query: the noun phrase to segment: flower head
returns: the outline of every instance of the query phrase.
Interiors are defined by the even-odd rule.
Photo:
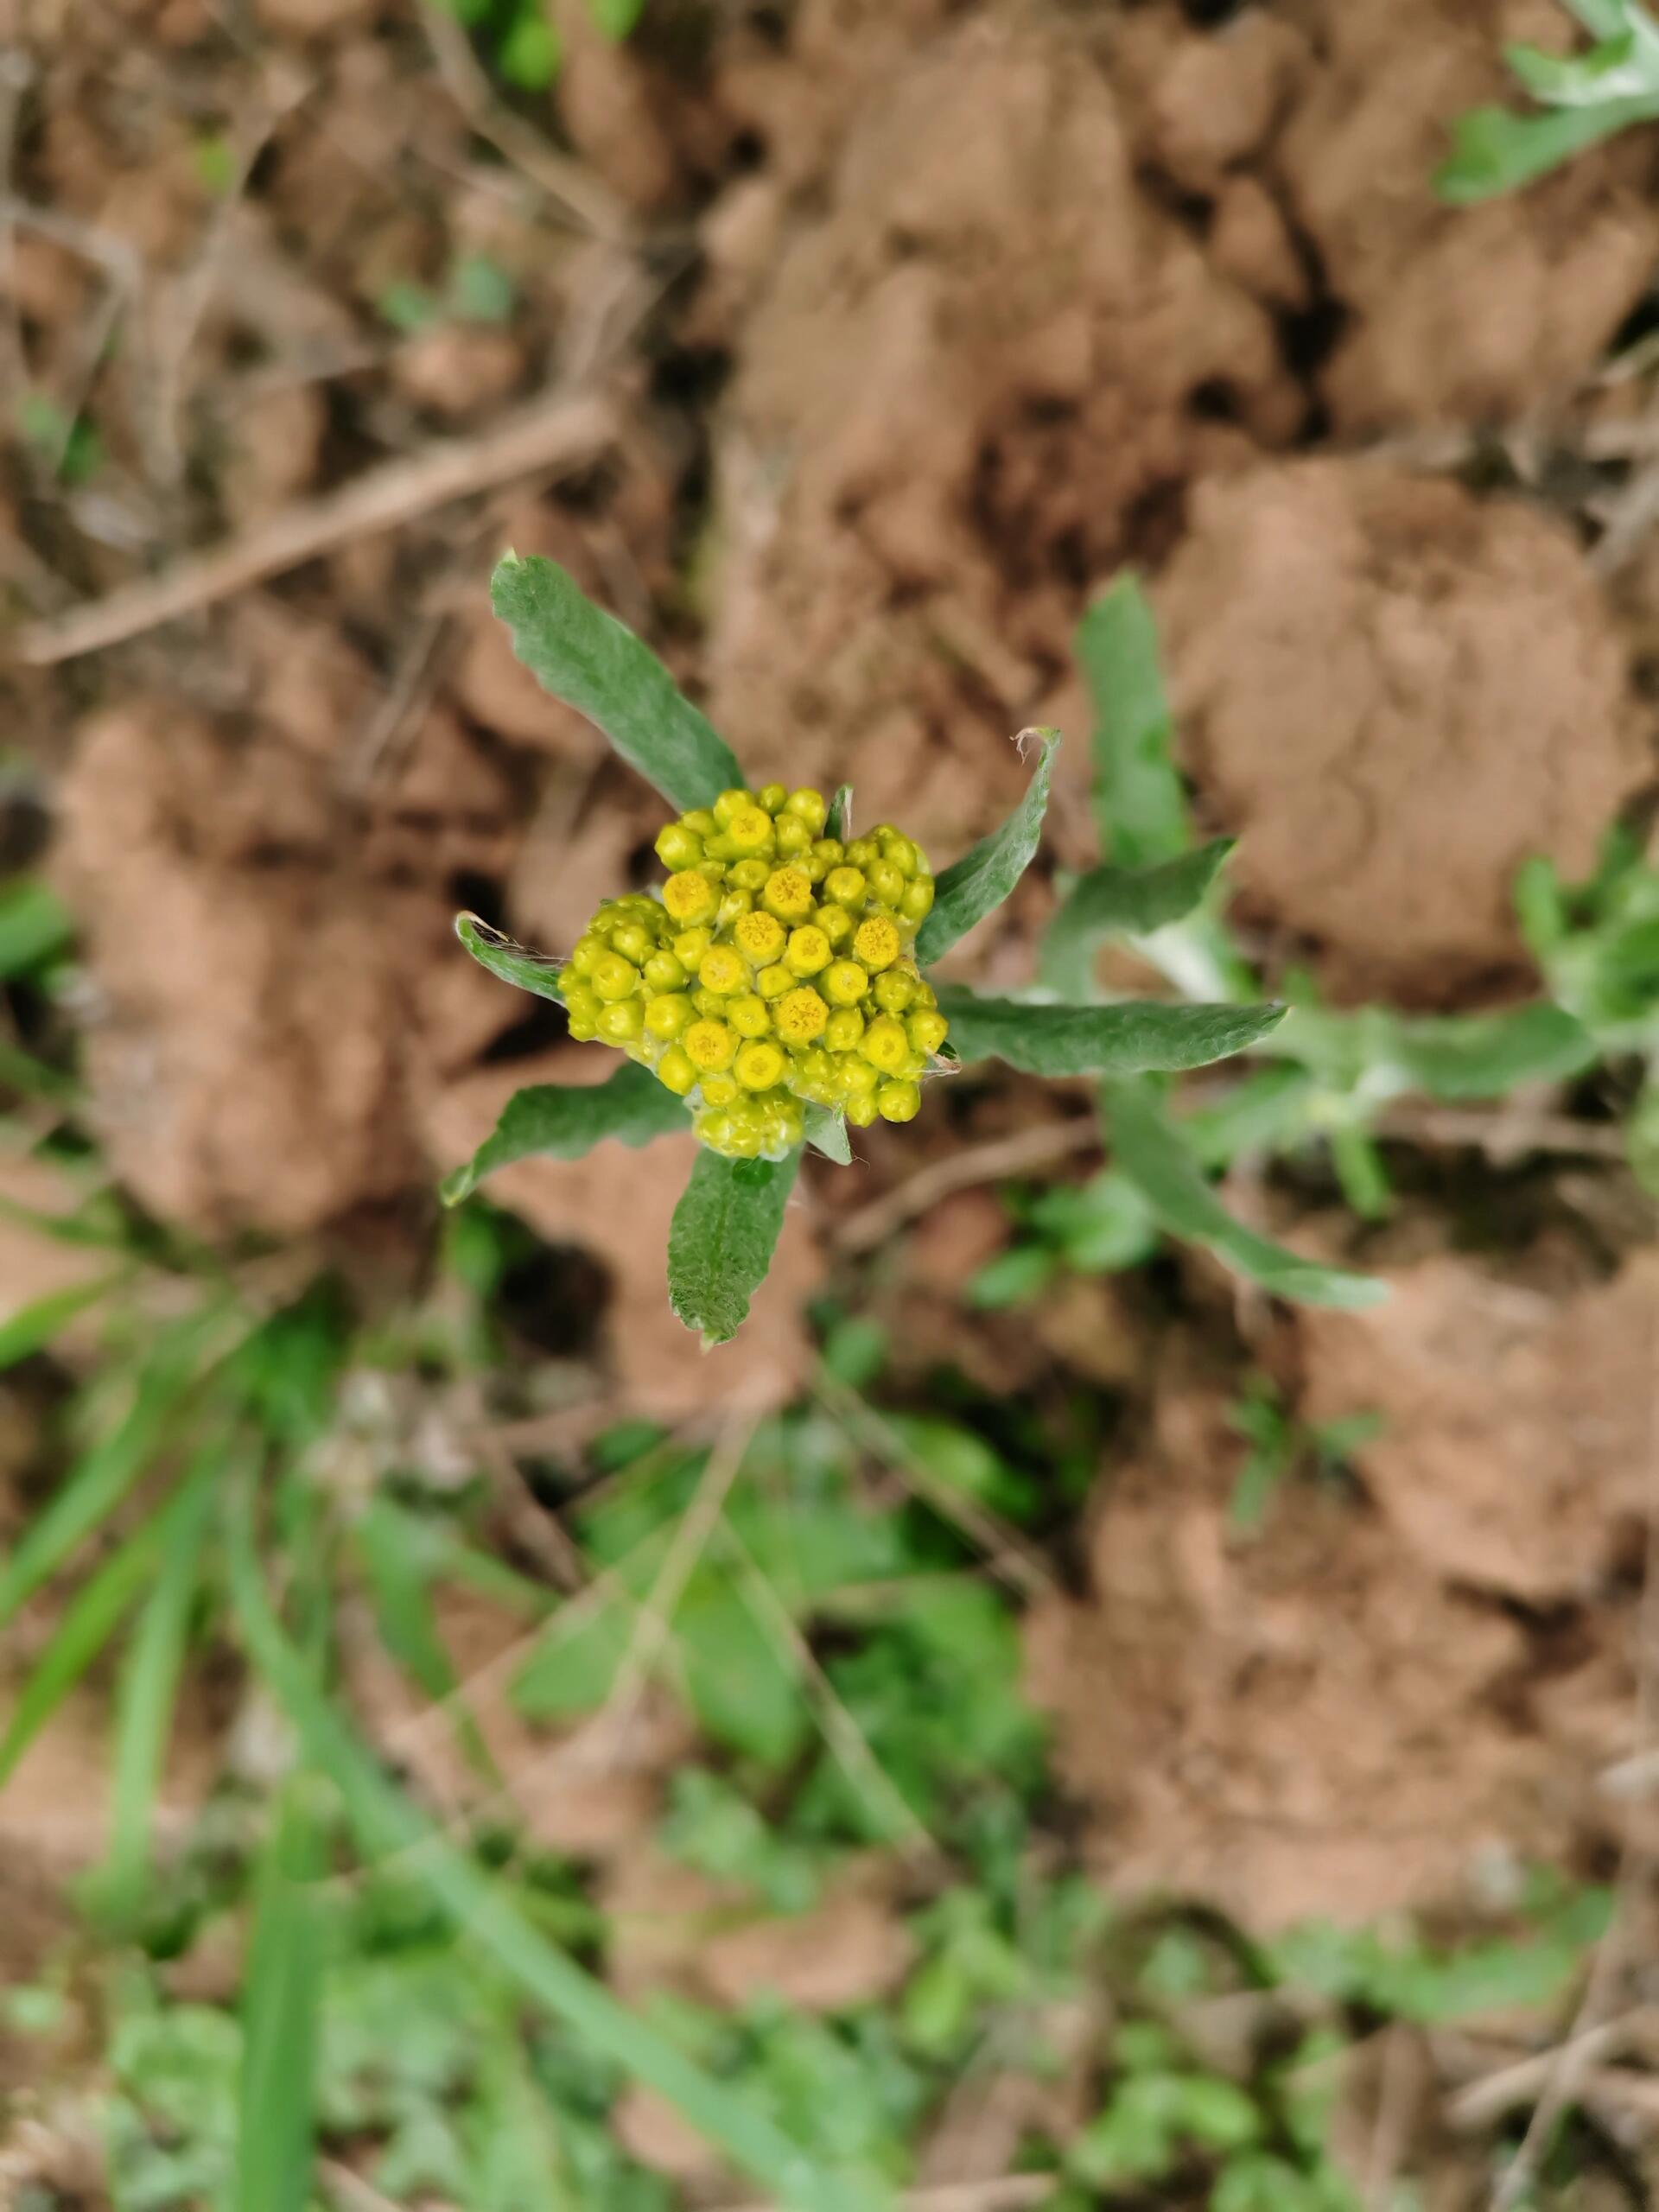
[[[802,1141],[806,1103],[841,1111],[855,1127],[912,1119],[921,1102],[918,1083],[945,1042],[948,1026],[912,957],[913,937],[933,903],[933,883],[921,848],[887,823],[855,842],[825,834],[830,810],[821,792],[770,785],[757,792],[734,789],[664,827],[654,848],[670,873],[658,898],[639,893],[601,906],[560,976],[573,1038],[615,1043],[690,1105],[701,1141],[731,1158],[780,1158]]]

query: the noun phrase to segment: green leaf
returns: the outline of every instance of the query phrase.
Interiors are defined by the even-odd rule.
[[[848,783],[836,787],[830,804],[826,819],[825,836],[846,842],[852,838],[852,817],[853,787]]]
[[[562,963],[552,957],[537,953],[520,946],[469,912],[457,915],[454,925],[457,936],[473,957],[498,978],[546,999],[563,1004],[563,995],[556,980]]]
[[[729,1160],[701,1149],[690,1181],[672,1217],[668,1255],[670,1295],[674,1312],[687,1326],[701,1331],[705,1349],[732,1338],[747,1314],[752,1296],[767,1274],[798,1166],[798,1151],[779,1162]]]
[[[1659,99],[1650,97],[1610,101],[1604,105],[1560,109],[1541,115],[1520,115],[1498,107],[1484,107],[1464,115],[1455,127],[1452,152],[1433,179],[1439,197],[1452,205],[1471,205],[1536,181],[1592,145],[1633,124],[1659,118]]]
[[[947,985],[938,990],[939,1007],[950,1022],[950,1044],[964,1062],[995,1057],[1025,1072],[1051,1077],[1099,1073],[1114,1075],[1186,1070],[1218,1060],[1254,1045],[1275,1027],[1286,1011],[1282,1005],[1176,1005],[1156,1001],[1129,1001],[1095,1007],[1063,1006],[980,997],[964,987]]]
[[[320,1688],[270,1609],[259,1564],[249,1488],[236,1493],[230,1523],[229,1566],[233,1606],[250,1657],[296,1727],[313,1764],[333,1781],[366,1850],[397,1853],[458,1929],[536,2005],[569,2031],[576,2046],[656,2091],[698,2132],[767,2191],[799,2212],[884,2212],[884,2194],[815,2165],[761,2108],[709,2075],[653,2028],[631,2013],[599,1982],[547,1940],[499,1883],[431,1824],[385,1776]]]
[[[592,603],[563,569],[545,558],[508,556],[498,566],[491,586],[493,611],[511,627],[514,652],[545,689],[594,721],[615,750],[681,811],[709,806],[723,789],[742,786],[744,779],[734,756],[697,709],[683,696],[663,664],[625,626]]]
[[[838,1165],[851,1165],[850,1141],[845,1120],[842,1114],[832,1109],[809,1104],[805,1110],[805,1142]]]
[[[1155,623],[1139,577],[1131,570],[1122,576],[1091,604],[1078,626],[1074,647],[1093,704],[1093,797],[1102,851],[1121,867],[1136,868],[1159,864],[1184,852],[1190,842],[1185,796],[1173,756],[1173,724],[1161,673]]]
[[[1583,1071],[1598,1057],[1595,1041],[1573,1017],[1554,1004],[1542,1001],[1493,1014],[1400,1019],[1391,1022],[1388,1040],[1415,1087],[1435,1097],[1449,1100],[1496,1097],[1526,1081],[1565,1079]]]
[[[710,1571],[694,1575],[674,1618],[676,1651],[683,1671],[686,1694],[702,1727],[715,1741],[775,1771],[795,1759],[812,1733],[812,1720],[796,1673],[738,1586]]]
[[[916,959],[925,967],[937,961],[963,936],[1007,898],[1037,851],[1047,804],[1054,758],[1060,742],[1059,733],[1044,728],[1032,733],[1042,746],[1038,764],[1024,798],[1008,819],[938,876],[935,902],[916,939]]]
[[[242,2002],[244,2033],[232,2212],[307,2212],[311,2204],[320,2024],[327,1949],[327,1929],[315,1886],[327,1864],[327,1836],[312,1778],[302,1772],[290,1778],[262,1859]]]
[[[0,1325],[0,1372],[19,1363],[51,1343],[74,1319],[130,1277],[125,1268],[47,1294],[21,1307]]]
[[[67,950],[73,938],[73,920],[66,907],[47,884],[34,877],[18,879],[0,890],[0,976],[9,979],[28,972]]]
[[[482,1179],[497,1170],[531,1155],[568,1160],[577,1159],[608,1138],[636,1148],[661,1135],[690,1129],[690,1121],[683,1103],[647,1069],[625,1060],[607,1081],[592,1086],[545,1084],[520,1089],[505,1105],[494,1131],[469,1161],[448,1177],[440,1188],[444,1205],[454,1205],[470,1195]]]
[[[594,23],[605,35],[617,41],[626,39],[638,23],[643,13],[645,0],[588,0],[588,11]]]
[[[116,1697],[116,1736],[109,1851],[96,1886],[105,1908],[124,1917],[139,1904],[149,1858],[151,1820],[183,1664],[208,1519],[228,1463],[224,1448],[217,1442],[204,1451],[166,1510],[162,1530],[160,1567],[124,1657]]]
[[[1091,955],[1101,939],[1115,935],[1145,936],[1185,918],[1204,899],[1236,841],[1224,837],[1148,868],[1128,869],[1107,863],[1081,877],[1052,922],[1041,954],[1041,970],[1045,984],[1069,999],[1086,996],[1091,984]]]
[[[1305,1303],[1356,1310],[1374,1305],[1386,1296],[1386,1286],[1370,1278],[1310,1262],[1236,1222],[1222,1205],[1182,1135],[1168,1119],[1154,1090],[1141,1083],[1114,1083],[1103,1088],[1102,1109],[1117,1168],[1138,1187],[1166,1231],[1207,1246],[1226,1264],[1279,1296]]]
[[[61,1613],[41,1655],[16,1699],[0,1749],[0,1785],[4,1783],[46,1721],[95,1662],[153,1573],[159,1549],[160,1523],[152,1520],[130,1538],[79,1588]]]

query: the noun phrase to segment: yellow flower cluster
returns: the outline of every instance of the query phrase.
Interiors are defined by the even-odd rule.
[[[840,1110],[855,1127],[912,1119],[919,1107],[918,1080],[945,1039],[948,1026],[910,953],[914,935],[933,904],[934,882],[920,848],[887,823],[848,842],[824,835],[829,809],[819,791],[771,785],[756,792],[734,789],[664,827],[655,849],[671,873],[658,899],[639,893],[602,905],[559,974],[573,1038],[614,1043],[692,1105],[700,1141],[725,1156],[780,1158],[802,1140],[804,1102]]]

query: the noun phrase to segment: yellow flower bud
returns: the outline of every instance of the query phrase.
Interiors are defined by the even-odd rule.
[[[690,868],[703,857],[702,839],[682,822],[666,824],[655,840],[655,850],[665,867],[672,872]]]
[[[865,1027],[863,1016],[855,1008],[843,1007],[831,1014],[824,1033],[825,1046],[831,1052],[842,1053],[850,1052],[858,1046]]]
[[[739,918],[733,925],[733,941],[744,957],[758,967],[778,961],[785,950],[785,936],[783,926],[772,914],[756,911]]]
[[[863,1056],[872,1065],[890,1074],[897,1073],[905,1063],[910,1050],[909,1042],[902,1024],[893,1016],[882,1015],[870,1024],[864,1035],[860,1048]]]
[[[671,875],[663,887],[663,902],[667,912],[676,922],[683,926],[705,922],[716,912],[719,902],[715,888],[703,875],[693,869]]]
[[[612,952],[595,963],[590,976],[591,986],[601,1000],[608,1002],[623,1001],[639,988],[640,976],[632,964],[619,954]]]
[[[824,995],[833,1006],[853,1007],[866,995],[870,987],[870,980],[867,970],[856,960],[836,960],[823,976],[820,987]]]
[[[612,1043],[622,1045],[640,1036],[644,1021],[644,1007],[641,1001],[636,997],[601,1006],[596,1019],[598,1035]]]
[[[709,810],[695,810],[682,815],[680,826],[703,840],[715,834],[718,826],[714,813]]]
[[[629,920],[620,924],[611,931],[611,944],[615,951],[635,965],[641,965],[652,954],[654,940],[650,932],[637,920]]]
[[[795,976],[804,977],[815,975],[830,964],[832,956],[830,942],[822,929],[810,925],[796,928],[790,935],[785,957],[785,963]]]
[[[880,1084],[881,1078],[876,1069],[861,1058],[852,1058],[844,1062],[842,1071],[843,1093],[849,1097],[868,1095],[873,1097]]]
[[[935,894],[935,882],[931,875],[919,874],[906,885],[899,903],[899,909],[906,919],[913,923],[918,923],[925,919],[933,906]]]
[[[812,842],[810,832],[806,824],[792,816],[784,814],[779,817],[775,824],[775,842],[778,855],[783,859],[794,859],[809,852]]]
[[[907,1034],[913,1048],[925,1055],[931,1055],[938,1052],[948,1035],[949,1025],[945,1018],[936,1011],[919,1009],[911,1014],[906,1025]]]
[[[855,925],[854,916],[842,907],[834,904],[821,904],[817,917],[817,925],[822,930],[832,946],[838,950],[849,944],[854,934]]]
[[[684,1096],[696,1086],[698,1071],[683,1047],[674,1045],[664,1052],[657,1064],[655,1071],[658,1079],[677,1096]]]
[[[785,803],[787,811],[807,826],[815,836],[821,833],[828,816],[828,804],[822,793],[804,786],[791,793]]]
[[[761,969],[755,980],[758,992],[764,1000],[774,1001],[795,988],[796,979],[787,967],[779,963]]]
[[[734,809],[725,826],[725,835],[729,844],[738,855],[756,855],[772,849],[774,845],[773,824],[770,815],[757,804],[752,804]]]
[[[699,982],[703,988],[722,995],[733,995],[744,990],[748,982],[747,969],[742,957],[733,946],[715,944],[704,955],[697,970]]]
[[[642,972],[648,990],[658,993],[677,991],[683,988],[687,980],[687,970],[677,956],[671,952],[660,950],[652,954],[645,963]]]
[[[907,879],[918,872],[918,850],[910,839],[895,831],[880,839],[883,858],[899,871]]]
[[[780,783],[772,782],[762,787],[756,794],[757,804],[769,814],[774,816],[785,806],[787,797],[786,787]]]
[[[733,1032],[722,1020],[703,1019],[693,1024],[684,1033],[681,1042],[697,1068],[709,1072],[722,1071],[731,1065],[738,1044]]]
[[[601,1003],[596,993],[584,983],[575,982],[565,989],[565,1003],[568,1019],[573,1027],[578,1022],[585,1022],[590,1026],[595,1021]]]
[[[705,927],[683,931],[671,940],[672,953],[688,972],[694,972],[713,941],[713,931]]]
[[[822,1034],[829,1021],[829,1010],[816,991],[806,985],[791,990],[778,1001],[774,1012],[777,1031],[785,1042],[791,1046],[808,1045]]]
[[[745,788],[734,787],[722,791],[715,801],[712,811],[715,821],[721,830],[728,830],[734,815],[741,810],[753,807],[754,802],[753,794]]]
[[[891,862],[883,858],[873,862],[867,872],[867,879],[871,893],[881,905],[890,907],[900,901],[906,887],[906,880],[901,871]]]
[[[589,976],[599,961],[607,957],[610,949],[605,938],[586,932],[574,948],[569,965],[583,976]]]
[[[823,892],[828,898],[853,912],[861,909],[866,901],[867,884],[863,872],[855,868],[841,865],[830,868],[823,880]]]
[[[874,1092],[849,1094],[843,1103],[842,1110],[850,1126],[860,1128],[869,1127],[878,1116],[878,1107]]]
[[[728,929],[742,916],[753,911],[755,904],[754,893],[734,889],[725,893],[721,901],[716,919],[717,929]]]
[[[877,1004],[885,1014],[900,1014],[918,999],[918,980],[912,970],[906,969],[888,970],[875,978],[873,992]]]
[[[730,1001],[726,1017],[734,1029],[742,1037],[751,1039],[766,1035],[772,1027],[771,1014],[766,1001],[758,995],[752,993],[740,996]]]
[[[773,1043],[755,1041],[744,1045],[736,1056],[734,1071],[737,1081],[745,1090],[753,1092],[766,1090],[783,1080],[788,1068],[784,1052]]]
[[[755,893],[762,891],[771,871],[768,861],[758,856],[735,861],[727,871],[727,880],[733,888]]]
[[[903,1123],[914,1118],[920,1107],[920,1090],[914,1081],[894,1081],[883,1084],[877,1095],[876,1103],[880,1117],[891,1122]]]
[[[774,870],[768,878],[764,893],[764,904],[770,912],[786,924],[804,923],[811,914],[814,905],[812,883],[804,869],[793,864]]]
[[[866,869],[880,857],[880,847],[873,837],[865,837],[851,841],[845,848],[845,858],[853,866]]]
[[[854,939],[854,951],[858,959],[869,969],[877,970],[887,969],[898,958],[901,949],[901,942],[896,925],[884,916],[872,916],[859,925]]]
[[[741,1096],[740,1087],[732,1076],[715,1074],[703,1077],[701,1088],[704,1102],[711,1107],[729,1108]]]
[[[664,1040],[671,1040],[680,1036],[694,1020],[695,1011],[690,999],[683,994],[665,993],[649,999],[644,1008],[644,1027],[652,1036]]]

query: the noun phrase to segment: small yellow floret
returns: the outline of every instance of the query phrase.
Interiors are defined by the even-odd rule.
[[[833,951],[825,933],[818,927],[809,925],[797,928],[791,932],[785,957],[785,963],[794,975],[804,978],[815,975],[829,965]]]
[[[887,969],[898,957],[902,948],[899,931],[891,920],[882,916],[873,916],[860,925],[854,939],[854,951],[857,958],[868,969],[874,971]]]
[[[754,912],[741,916],[733,927],[733,940],[744,957],[759,967],[779,960],[785,944],[785,932],[775,916],[764,912]]]
[[[690,869],[671,875],[663,887],[664,906],[672,918],[682,925],[696,925],[715,914],[720,902],[715,887],[701,873]]]
[[[769,1090],[782,1080],[786,1071],[785,1055],[776,1045],[767,1042],[751,1042],[744,1046],[737,1054],[734,1071],[739,1084],[747,1090],[756,1092]]]
[[[813,886],[804,868],[791,865],[772,871],[765,887],[764,899],[766,908],[783,922],[793,924],[807,921],[813,910]]]
[[[722,995],[736,995],[746,988],[748,979],[746,964],[740,954],[731,946],[716,944],[705,954],[698,967],[698,980],[703,988]]]
[[[699,1069],[708,1071],[722,1071],[731,1065],[738,1043],[731,1029],[722,1021],[704,1019],[694,1023],[685,1033],[682,1040],[684,1049]]]
[[[791,1046],[807,1045],[822,1034],[829,1020],[829,1009],[815,990],[804,986],[791,990],[778,1001],[774,1014],[779,1034]]]

